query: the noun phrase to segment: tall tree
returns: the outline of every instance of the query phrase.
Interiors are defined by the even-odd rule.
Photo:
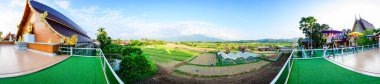
[[[330,29],[329,25],[325,24],[320,25],[322,24],[317,23],[317,19],[313,18],[315,17],[310,16],[308,17],[302,17],[299,23],[300,25],[299,29],[301,30],[304,35],[305,33],[305,37],[311,39],[311,44],[310,42],[309,47],[313,48],[322,47],[322,46],[324,42],[323,34],[321,32],[322,30],[326,30]]]
[[[112,39],[109,37],[108,36],[107,31],[106,33],[105,28],[102,28],[102,27],[97,30],[98,31],[97,36],[97,41],[101,43],[100,44],[101,49],[104,49],[104,46],[112,44]]]
[[[2,37],[2,32],[0,30],[0,40]]]

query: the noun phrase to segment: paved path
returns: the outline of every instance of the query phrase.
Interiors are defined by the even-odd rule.
[[[365,51],[357,53],[344,55],[343,56],[329,57],[327,59],[332,62],[345,68],[351,70],[364,74],[372,76],[380,77],[380,49],[376,48],[376,49]]]
[[[0,78],[8,77],[12,77],[17,76],[28,74],[41,70],[48,67],[60,62],[68,58],[70,56],[47,56],[43,55],[28,51],[29,50],[18,50],[13,47],[13,45],[0,45]]]
[[[218,67],[200,66],[190,65],[186,65],[182,66],[177,69],[178,70],[188,73],[200,75],[207,76],[225,75],[233,75],[248,72],[259,69],[263,66],[268,64],[271,62],[263,61],[260,61],[252,63],[238,65],[228,66]]]

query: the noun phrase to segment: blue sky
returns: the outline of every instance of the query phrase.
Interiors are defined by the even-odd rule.
[[[263,0],[110,0],[37,0],[59,11],[71,19],[83,28],[94,39],[97,27],[105,27],[112,38],[133,39],[139,39],[143,37],[157,39],[170,38],[178,36],[199,35],[227,40],[250,40],[268,38],[290,38],[303,37],[302,33],[298,29],[298,22],[301,17],[314,16],[317,18],[319,23],[325,23],[330,25],[333,29],[340,30],[344,28],[351,28],[355,19],[355,15],[359,15],[370,22],[372,22],[376,27],[380,27],[380,14],[376,11],[380,9],[380,1],[370,0],[348,0],[344,1],[340,0]],[[5,18],[0,20],[0,31],[16,33],[15,25],[19,24],[25,4],[25,0],[4,0],[0,5],[0,10],[6,13],[0,14],[0,18]]]

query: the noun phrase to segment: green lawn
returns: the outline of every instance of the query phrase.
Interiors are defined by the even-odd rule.
[[[311,60],[294,60],[294,62],[291,73],[290,78],[288,82],[290,84],[380,84],[380,78],[378,77],[374,77],[361,74],[341,67],[330,62],[325,59],[313,59]]]
[[[193,52],[190,52],[190,51],[174,49],[162,48],[142,48],[142,51],[146,54],[150,55],[150,57],[153,61],[158,62],[165,63],[169,62],[173,60],[182,61],[189,59],[197,53]]]
[[[30,74],[22,76],[15,77],[9,78],[4,78],[0,79],[0,84],[105,84],[107,83],[104,75],[102,70],[100,58],[94,57],[71,57],[60,63],[43,70]]]

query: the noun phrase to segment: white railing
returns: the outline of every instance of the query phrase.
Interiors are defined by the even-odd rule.
[[[270,84],[275,84],[280,77],[281,77],[282,73],[284,73],[284,70],[287,69],[288,69],[288,72],[286,73],[288,73],[287,76],[287,77],[284,82],[287,83],[287,81],[290,75],[292,63],[291,65],[290,60],[293,60],[291,59],[293,54],[294,50],[295,51],[294,49],[288,58],[284,65],[281,69],[280,71],[276,76],[271,82]],[[285,67],[288,66],[288,68]]]
[[[107,82],[107,84],[111,84],[110,81],[110,80],[107,74],[107,69],[109,69],[110,73],[111,71],[113,77],[117,80],[117,83],[122,84],[124,84],[122,80],[120,78],[115,72],[109,63],[107,59],[104,55],[104,54],[101,49],[97,48],[76,48],[70,47],[70,55],[72,56],[89,57],[99,57],[102,65],[101,64],[103,71],[104,75]],[[86,53],[83,53],[84,52]]]
[[[281,69],[280,71],[276,76],[270,83],[271,84],[276,84],[276,82],[280,82],[286,84],[287,84],[288,81],[291,73],[292,67],[294,61],[291,60],[296,59],[312,59],[323,58],[327,56],[325,55],[327,50],[340,50],[341,55],[348,54],[344,52],[344,49],[350,49],[348,48],[337,48],[335,49],[316,49],[300,50],[295,50],[297,49],[292,50],[292,51],[289,57],[282,68]],[[315,51],[317,50],[323,50],[323,55],[322,57],[318,57],[306,56],[308,58],[296,58],[294,55],[298,53],[300,51],[304,52],[305,51]],[[378,44],[376,44],[372,45],[359,46],[356,48],[361,48],[361,51],[365,51],[365,49],[363,48],[367,47],[367,51],[368,50],[372,49],[377,48]],[[285,75],[282,74],[286,73],[283,71],[287,69],[288,71],[286,75],[286,78],[283,82],[278,80]],[[347,52],[350,53],[352,52]],[[286,68],[287,67],[289,68]]]

